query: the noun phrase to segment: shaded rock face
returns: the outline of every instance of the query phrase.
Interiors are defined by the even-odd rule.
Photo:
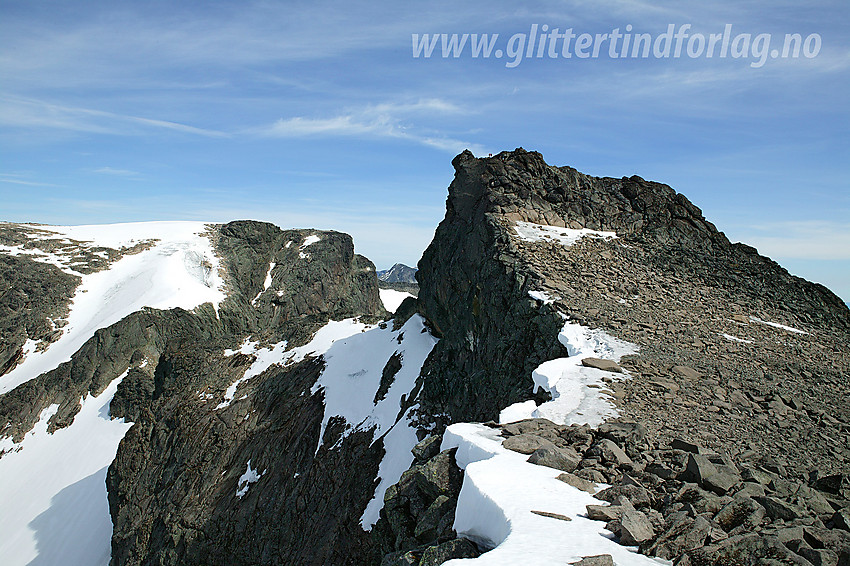
[[[106,480],[114,526],[112,565],[217,564],[358,564],[372,553],[372,543],[359,524],[360,515],[371,498],[383,449],[367,432],[341,437],[345,423],[328,424],[322,448],[316,453],[324,408],[321,395],[309,392],[324,367],[321,357],[283,368],[275,367],[249,381],[229,406],[217,408],[223,390],[242,376],[255,358],[251,355],[223,356],[225,344],[234,349],[245,334],[272,344],[287,339],[292,346],[305,342],[327,320],[357,316],[376,321],[385,313],[379,299],[374,268],[370,261],[354,254],[351,238],[342,233],[305,230],[281,230],[267,223],[237,222],[220,227],[216,246],[225,265],[230,293],[219,309],[224,335],[215,341],[188,336],[168,343],[151,376],[132,372],[120,386],[113,403],[113,413],[137,420],[123,441]],[[255,484],[239,483],[249,466],[260,475]]]
[[[324,409],[321,397],[309,393],[323,366],[321,359],[309,360],[285,370],[271,371],[259,377],[247,399],[215,412],[216,401],[198,396],[195,388],[212,385],[200,376],[225,377],[233,373],[217,348],[204,349],[195,344],[185,344],[176,351],[164,355],[156,371],[156,381],[165,385],[124,439],[106,480],[114,526],[112,564],[358,564],[372,552],[370,540],[359,525],[360,515],[371,497],[382,451],[380,443],[372,445],[370,433],[352,433],[337,448],[329,450],[343,429],[328,427],[323,447],[315,453]],[[240,498],[241,478],[249,466],[261,475]]]

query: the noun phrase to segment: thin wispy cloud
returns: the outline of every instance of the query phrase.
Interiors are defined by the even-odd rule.
[[[438,99],[425,99],[414,102],[395,103],[384,103],[360,108],[347,113],[329,117],[310,117],[298,116],[278,120],[270,125],[246,131],[247,133],[264,137],[280,138],[352,136],[357,137],[389,138],[403,140],[444,151],[456,153],[465,149],[469,149],[479,156],[488,152],[481,144],[457,139],[418,127],[411,122],[409,118],[416,117],[421,119],[436,115],[455,114],[463,112],[461,108],[450,102]]]
[[[140,177],[141,173],[132,170],[108,167],[106,167],[100,167],[93,170],[94,173],[129,178],[135,178]]]
[[[22,179],[12,177],[0,176],[0,183],[19,185],[25,186],[38,187],[57,187],[60,185],[49,183],[30,181]]]
[[[227,137],[226,132],[198,127],[174,121],[130,115],[88,108],[69,106],[47,102],[42,100],[0,95],[0,124],[9,127],[28,129],[47,128],[80,132],[120,135],[131,135],[139,132],[139,128],[167,130],[206,137]]]

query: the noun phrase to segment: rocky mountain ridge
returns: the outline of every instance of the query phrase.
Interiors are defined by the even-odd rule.
[[[111,564],[435,564],[479,554],[496,543],[454,531],[461,487],[467,479],[454,447],[441,450],[446,427],[466,421],[484,422],[533,462],[563,471],[563,481],[580,489],[603,482],[614,486],[600,496],[615,506],[593,511],[621,541],[683,564],[727,564],[732,553],[790,564],[835,564],[850,557],[844,538],[850,464],[848,388],[850,311],[831,291],[793,276],[748,246],[730,243],[687,199],[667,186],[638,178],[593,178],[568,167],[551,167],[537,153],[519,149],[479,160],[467,151],[456,157],[445,217],[418,266],[419,297],[406,299],[391,322],[378,297],[379,280],[370,261],[354,253],[350,236],[333,232],[281,229],[263,222],[241,221],[208,228],[226,294],[220,302],[186,309],[142,309],[96,332],[69,361],[0,395],[0,434],[19,443],[51,406],[58,405],[48,427],[53,431],[72,426],[83,397],[100,393],[120,376],[110,414],[133,422],[105,476],[113,526]],[[157,245],[147,240],[122,249],[25,234],[46,228],[2,226],[0,264],[3,367],[8,374],[39,342],[51,348],[80,278]],[[601,403],[599,413],[572,410],[562,423],[535,418],[513,425],[495,425],[508,407],[513,415],[544,411],[561,395],[556,383],[543,387],[534,375],[545,364],[574,355],[573,346],[558,337],[567,323],[600,330],[637,348],[637,355],[581,361],[603,378],[575,390],[582,400]],[[49,266],[21,252],[69,246],[64,261]],[[334,404],[335,397],[351,401],[361,393],[369,398],[364,414]],[[373,496],[384,502],[373,528],[367,519]],[[335,372],[354,389],[334,390],[329,376]],[[560,514],[546,519],[566,523],[587,518]],[[617,408],[619,421],[601,424]],[[341,334],[320,345],[329,330]]]

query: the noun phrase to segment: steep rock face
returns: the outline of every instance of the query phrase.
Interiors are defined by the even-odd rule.
[[[358,316],[377,321],[385,312],[379,300],[374,268],[369,260],[354,254],[350,236],[334,232],[281,230],[270,224],[242,221],[220,227],[217,246],[226,268],[230,292],[220,309],[222,324],[229,332],[215,339],[188,335],[167,344],[152,372],[130,371],[113,399],[113,414],[137,421],[123,441],[106,478],[114,527],[112,565],[185,564],[355,564],[372,551],[370,541],[358,520],[372,495],[383,448],[366,433],[353,433],[341,439],[342,423],[326,427],[322,449],[316,451],[323,414],[322,397],[309,391],[324,367],[321,357],[267,370],[239,389],[239,399],[219,405],[224,389],[237,381],[258,357],[251,354],[224,355],[225,347],[237,348],[244,335],[270,345],[287,342],[289,348],[301,344],[328,320]],[[256,485],[242,480],[251,469],[258,475]]]
[[[270,336],[279,330],[284,330],[294,321],[303,327],[303,318],[319,315],[323,319],[337,319],[383,312],[376,285],[374,265],[366,258],[354,253],[353,241],[349,235],[331,231],[299,230],[282,230],[272,224],[252,221],[226,223],[219,231],[216,246],[222,256],[229,278],[229,295],[222,307],[233,312],[236,321],[249,320],[252,331],[261,331]]]
[[[424,386],[423,421],[445,413],[450,421],[494,419],[500,408],[529,397],[528,376],[540,363],[563,354],[555,338],[562,323],[552,309],[540,309],[527,293],[541,284],[541,273],[530,268],[512,241],[513,222],[521,221],[554,226],[616,231],[626,237],[701,250],[730,249],[728,241],[686,198],[665,185],[647,182],[637,177],[621,180],[592,178],[573,169],[547,166],[539,153],[518,150],[479,160],[466,151],[453,160],[457,175],[449,188],[446,215],[419,264],[421,311],[445,340],[434,350]]]

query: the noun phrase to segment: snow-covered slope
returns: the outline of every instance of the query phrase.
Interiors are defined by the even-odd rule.
[[[205,233],[208,226],[200,222],[152,222],[146,223],[61,227],[55,226],[39,226],[39,230],[49,231],[57,237],[64,237],[114,249],[154,240],[150,248],[135,254],[125,256],[111,264],[106,270],[84,275],[71,304],[69,316],[61,338],[42,352],[28,351],[24,362],[0,378],[0,393],[4,393],[68,360],[98,329],[107,327],[143,307],[162,309],[180,307],[188,310],[207,302],[216,306],[225,298],[222,279],[219,274],[219,262]],[[76,274],[60,254],[39,253],[38,255],[28,254],[35,260],[58,265],[66,271]]]
[[[384,306],[389,312],[394,313],[405,299],[408,297],[413,297],[413,295],[409,293],[392,289],[380,289],[379,292],[381,300]]]
[[[397,481],[413,461],[411,450],[417,442],[415,430],[410,421],[413,406],[400,415],[400,408],[405,398],[411,394],[423,363],[437,341],[425,329],[423,318],[415,314],[399,330],[377,327],[335,343],[325,354],[326,367],[313,388],[313,392],[324,391],[325,409],[322,425],[322,434],[331,416],[342,416],[348,424],[346,435],[357,430],[373,430],[373,443],[383,437],[385,453],[379,469],[380,482],[372,499],[363,513],[361,524],[367,531],[377,521],[386,489]],[[394,356],[400,365],[389,381],[385,381],[385,368]]]
[[[132,424],[120,419],[110,420],[109,406],[122,377],[116,378],[99,397],[86,396],[72,426],[48,434],[47,423],[59,405],[53,405],[42,412],[39,422],[20,444],[13,445],[9,438],[0,442],[0,450],[11,449],[0,460],[0,561],[4,566],[70,564],[85,566],[107,565],[109,561],[112,526],[108,508],[105,482],[107,469],[114,458],[120,441]]]
[[[72,564],[84,566],[106,565],[109,561],[112,525],[108,510],[105,477],[120,442],[132,423],[110,419],[109,406],[124,373],[114,379],[100,396],[81,399],[82,407],[70,426],[48,434],[48,421],[58,408],[55,404],[44,410],[37,425],[18,445],[7,437],[0,440],[0,506],[0,562],[5,566],[32,564]],[[215,306],[225,298],[219,262],[206,235],[207,225],[199,222],[154,222],[95,226],[38,226],[42,238],[69,238],[87,245],[120,249],[149,241],[149,248],[114,261],[106,270],[84,275],[71,304],[69,317],[60,339],[41,352],[35,352],[31,340],[23,362],[0,379],[0,395],[66,362],[99,329],[109,326],[143,307],[191,309],[208,301]],[[3,253],[26,254],[35,260],[53,264],[78,276],[69,257],[57,253],[5,248]]]

